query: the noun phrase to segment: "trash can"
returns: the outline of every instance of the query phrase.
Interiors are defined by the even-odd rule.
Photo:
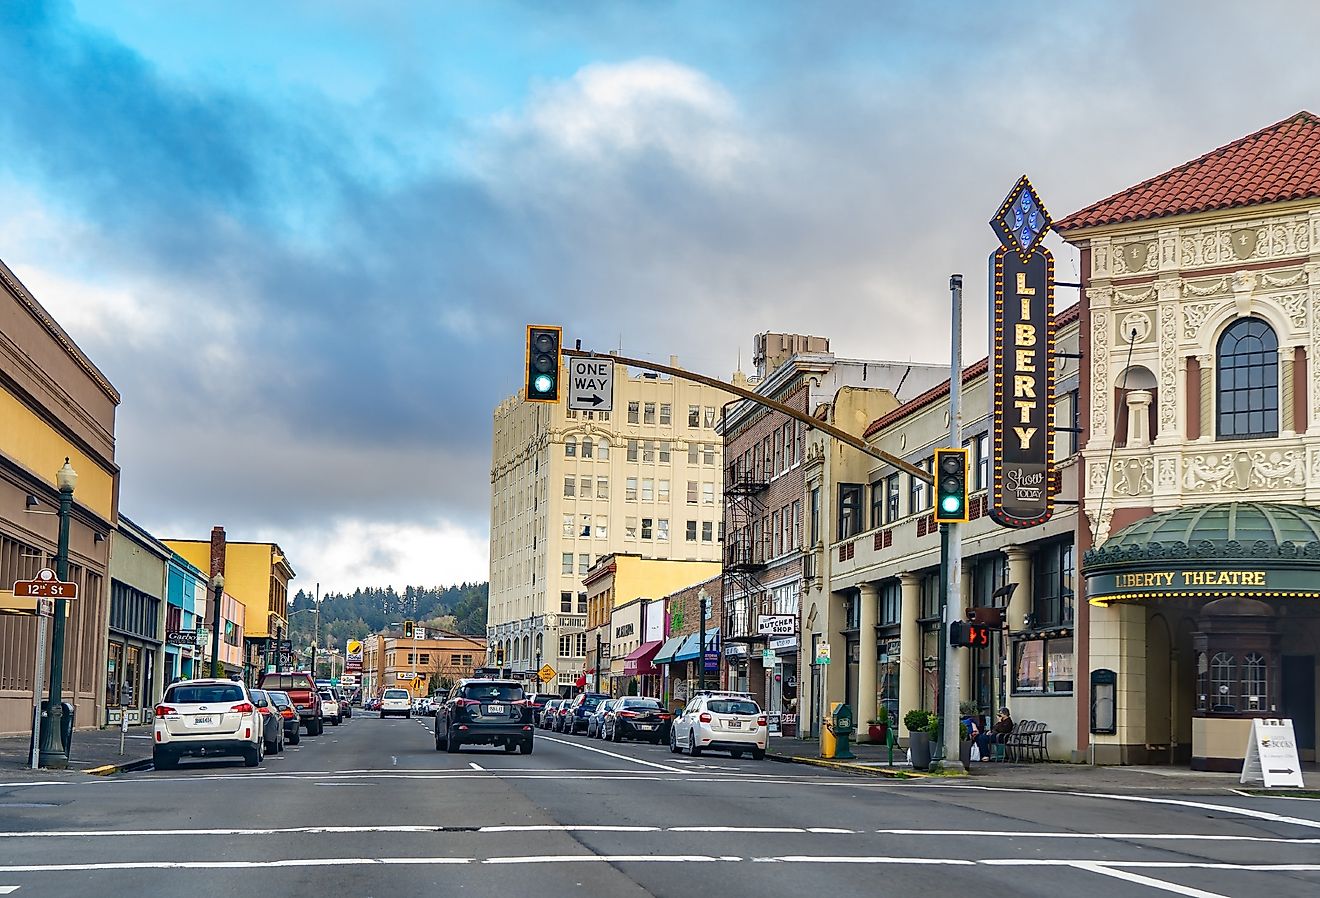
[[[836,702],[831,704],[830,710],[824,717],[821,735],[821,757],[829,759],[851,759],[855,757],[849,749],[849,739],[855,730],[852,709],[845,703]]]
[[[71,745],[75,722],[76,708],[71,702],[63,702],[63,715],[61,719],[61,737],[62,743],[66,756],[71,757]]]

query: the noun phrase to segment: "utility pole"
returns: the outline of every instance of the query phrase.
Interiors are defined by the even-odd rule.
[[[595,670],[596,676],[595,690],[598,694],[601,690],[602,645],[602,639],[599,632],[596,633],[596,668]]]
[[[311,659],[311,671],[314,682],[316,677],[317,650],[319,646],[319,621],[320,613],[319,582],[315,584],[315,611],[314,640]]]
[[[962,562],[961,525],[956,523],[941,524],[942,542],[942,569],[946,588],[940,645],[944,668],[943,686],[940,692],[942,734],[940,756],[957,758],[960,730],[958,703],[960,691],[959,667],[949,644],[950,625],[956,618],[962,601],[961,572]],[[962,447],[961,392],[962,360],[962,274],[953,274],[950,278],[951,302],[951,354],[949,408],[949,446],[954,449]]]
[[[69,760],[62,736],[64,711],[62,695],[65,634],[67,610],[67,600],[62,595],[55,600],[50,669],[50,681],[46,715],[42,720],[44,726],[39,734],[40,748],[37,757],[42,768],[67,769]],[[61,582],[68,582],[69,537],[73,495],[77,480],[77,476],[68,457],[56,476],[59,495],[58,530],[56,560],[56,579]]]

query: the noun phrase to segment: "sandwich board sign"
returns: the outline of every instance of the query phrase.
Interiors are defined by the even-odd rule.
[[[614,363],[613,359],[575,356],[568,359],[569,379],[569,388],[567,396],[567,408],[571,410],[598,411],[612,411]]]
[[[1292,719],[1253,719],[1241,777],[1239,783],[1262,782],[1265,787],[1304,787]]]

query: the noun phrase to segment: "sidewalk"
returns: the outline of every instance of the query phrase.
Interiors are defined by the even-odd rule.
[[[1240,786],[1238,774],[1196,771],[1180,766],[1097,766],[1056,762],[1052,763],[1015,764],[1000,762],[975,762],[968,777],[952,778],[928,777],[907,765],[905,751],[895,747],[891,767],[887,747],[867,744],[849,746],[856,759],[845,761],[819,759],[819,745],[816,741],[772,736],[766,757],[780,761],[821,766],[856,774],[912,781],[966,784],[995,788],[1038,789],[1094,793],[1113,792],[1194,792],[1217,793],[1236,788],[1253,789],[1260,785]],[[1320,788],[1320,769],[1314,764],[1303,764],[1303,773],[1308,789]]]
[[[68,775],[93,773],[101,775],[112,773],[150,763],[152,748],[150,727],[132,726],[124,738],[124,755],[119,755],[120,731],[116,728],[74,731]],[[30,770],[30,736],[0,736],[0,777],[11,778],[17,774],[38,775],[42,778],[58,777],[62,772],[42,769]]]

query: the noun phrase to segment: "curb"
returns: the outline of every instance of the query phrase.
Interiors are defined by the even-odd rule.
[[[153,759],[150,757],[140,759],[105,765],[81,771],[86,774],[96,776],[108,776],[123,772],[128,772],[147,769],[153,765]]]
[[[831,760],[801,756],[767,753],[766,758],[774,761],[808,765],[859,775],[893,779],[921,779],[930,778],[930,774],[914,771],[883,767],[872,767]]]

